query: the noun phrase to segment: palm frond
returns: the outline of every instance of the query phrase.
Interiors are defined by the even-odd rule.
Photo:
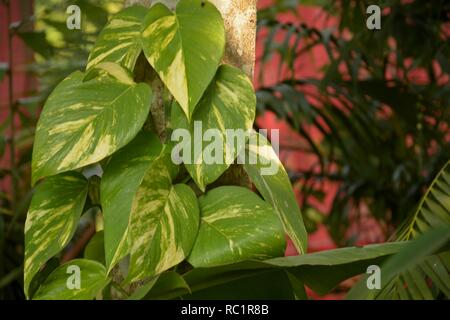
[[[423,261],[414,266],[394,279],[390,285],[383,289],[379,296],[385,298],[413,299],[417,300],[438,298],[441,294],[450,299],[450,252],[443,252],[445,253],[430,256]],[[416,238],[430,230],[441,227],[443,225],[450,225],[450,161],[448,161],[435,178],[423,197],[414,213],[399,230],[396,236],[396,241],[407,241]]]

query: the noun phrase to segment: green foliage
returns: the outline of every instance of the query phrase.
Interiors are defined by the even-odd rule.
[[[193,267],[204,267],[222,265],[249,259],[266,259],[283,255],[286,246],[282,227],[271,205],[246,188],[231,186],[224,186],[213,189],[198,199],[201,213],[201,222],[196,241],[188,260]]]
[[[25,255],[24,274],[25,276],[24,283],[25,292],[27,295],[29,286],[34,276],[45,263],[62,249],[69,241],[73,235],[84,206],[88,188],[88,182],[82,175],[76,172],[70,172],[50,177],[43,182],[36,190],[27,215],[27,220],[25,226]]]
[[[225,35],[223,21],[220,13],[211,3],[200,0],[185,0],[179,2],[173,14],[163,5],[156,5],[149,13],[145,20],[142,33],[143,49],[146,57],[179,104],[190,122],[193,113],[204,92],[213,79],[224,52],[225,44]]]
[[[32,183],[43,177],[75,169],[98,162],[130,142],[141,128],[146,120],[152,98],[152,93],[148,85],[143,83],[136,84],[120,79],[94,79],[83,82],[83,73],[75,72],[62,81],[55,89],[49,97],[44,107],[37,126],[33,152],[32,171]],[[128,106],[126,113],[122,110],[124,106]]]
[[[33,298],[37,300],[91,300],[96,297],[99,292],[108,284],[109,280],[106,275],[105,267],[101,264],[94,261],[83,259],[75,259],[60,266],[51,273],[43,284],[39,288]],[[72,267],[77,267],[79,271],[79,275],[82,282],[79,288],[76,287],[75,279],[72,284],[70,277],[76,277],[78,271],[73,271]]]
[[[365,278],[349,291],[348,299],[374,299],[429,300],[440,298],[440,291],[444,294],[447,300],[450,294],[449,288],[450,280],[448,264],[449,253],[448,248],[450,237],[450,228],[447,224],[447,226],[431,229],[415,240],[408,242],[405,247],[391,258],[387,260],[381,269],[381,290],[368,290],[366,284]]]
[[[450,242],[450,160],[438,174],[423,197],[414,213],[399,230],[395,237],[395,241],[405,241],[416,239],[403,250],[386,263],[382,270],[382,285],[381,290],[369,291],[362,282],[353,288],[349,294],[349,298],[354,299],[412,299],[417,300],[438,298],[444,296],[448,299],[450,295],[450,264],[448,246]]]
[[[288,10],[296,12],[296,6],[304,1],[280,0],[273,6],[259,10],[259,28],[264,46],[259,77],[262,86],[257,92],[259,112],[271,111],[289,123],[305,140],[301,150],[318,159],[313,166],[290,173],[291,178],[296,181],[304,198],[303,211],[323,197],[322,184],[336,183],[339,188],[332,202],[331,213],[325,221],[337,245],[351,244],[353,240],[346,237],[348,227],[367,211],[385,225],[386,238],[408,217],[420,199],[424,190],[450,156],[448,134],[450,94],[448,82],[450,48],[447,34],[443,31],[448,20],[446,16],[450,8],[448,1],[440,0],[431,2],[390,0],[376,2],[382,9],[382,29],[371,31],[365,28],[367,1],[358,0],[330,1],[309,1],[325,9],[320,13],[324,18],[338,19],[338,25],[319,29],[303,23],[299,25],[282,23],[277,20],[277,13]],[[298,65],[307,61],[316,62],[311,57],[312,50],[326,53],[326,62],[313,78],[300,78]],[[272,63],[274,55],[280,58],[279,77],[273,85],[265,85],[263,79],[266,64]],[[323,137],[318,140],[317,131]]]
[[[218,127],[223,123],[237,129],[249,129],[254,119],[255,97],[249,81],[238,69],[220,64],[225,46],[224,22],[212,3],[196,0],[181,0],[174,13],[160,4],[151,8],[131,7],[115,15],[102,32],[94,46],[85,72],[70,73],[52,93],[46,103],[39,123],[33,157],[32,179],[38,183],[27,218],[25,230],[25,294],[31,299],[95,299],[252,298],[306,299],[305,285],[323,295],[344,280],[365,272],[368,265],[386,263],[389,281],[403,271],[401,262],[408,259],[415,263],[431,261],[433,267],[437,256],[448,263],[448,255],[441,250],[448,239],[448,229],[436,230],[418,240],[340,249],[306,255],[306,230],[287,174],[268,141],[258,135],[259,144],[254,145],[255,132],[245,144],[245,155],[261,156],[256,164],[246,163],[243,167],[261,195],[237,186],[211,187],[229,166],[211,167],[201,164],[190,169],[188,164],[175,165],[170,158],[173,145],[156,134],[153,113],[160,97],[138,76],[139,68],[146,68],[161,78],[169,103],[164,105],[169,116],[165,129],[191,128],[194,119],[201,120],[205,130]],[[302,83],[292,81],[268,90],[264,89],[258,93],[260,110],[266,106],[262,96],[272,103],[284,98],[292,99],[288,107],[282,102],[281,113],[300,130],[297,120],[304,116],[313,123],[317,115],[323,116],[332,130],[338,126],[336,138],[329,145],[343,147],[335,155],[327,144],[324,149],[333,154],[327,160],[341,162],[344,156],[357,157],[350,162],[355,167],[362,156],[359,143],[371,144],[373,136],[364,132],[379,105],[371,106],[366,118],[363,109],[348,121],[340,111],[312,107],[295,86]],[[435,217],[447,212],[448,178],[444,171],[423,202],[415,219]],[[84,259],[61,259],[77,228],[96,211],[96,233],[84,250]],[[427,274],[442,292],[448,289],[448,272],[440,266]],[[285,243],[284,230],[302,255],[294,257],[283,257]],[[72,289],[68,284],[76,274],[67,273],[70,267],[80,270],[81,288]],[[346,130],[358,137],[347,144],[355,149],[347,150],[340,139],[351,137]],[[275,175],[261,175],[268,163],[277,170]],[[363,93],[354,94],[355,99],[362,103],[373,85]],[[331,45],[329,33],[322,32],[319,39]],[[334,75],[326,78],[343,85],[344,81]],[[430,295],[414,275],[422,289],[421,295],[426,298]],[[443,207],[431,215],[427,210],[436,210],[436,204]],[[355,92],[345,92],[347,100]],[[380,102],[396,94],[380,97]],[[11,271],[13,277],[20,269]]]
[[[282,256],[286,246],[283,229],[296,236],[295,243],[302,248],[306,248],[306,232],[286,174],[269,143],[265,139],[263,149],[254,151],[255,145],[248,144],[248,150],[270,157],[279,173],[275,180],[266,179],[262,188],[267,202],[256,194],[242,187],[224,186],[213,189],[204,194],[206,187],[217,180],[229,165],[209,168],[204,162],[195,167],[174,164],[171,159],[172,143],[158,137],[153,132],[155,124],[150,112],[158,101],[146,82],[137,82],[135,64],[142,50],[150,63],[139,68],[154,68],[171,94],[170,129],[190,129],[194,120],[201,120],[204,130],[220,128],[224,138],[226,129],[250,130],[254,119],[256,100],[250,81],[239,69],[220,64],[225,46],[224,24],[220,14],[211,3],[194,0],[181,0],[174,13],[162,5],[128,8],[114,16],[101,33],[91,53],[85,73],[75,72],[64,79],[53,91],[47,100],[38,123],[32,161],[33,183],[43,180],[38,186],[26,221],[25,293],[29,299],[85,299],[114,297],[117,291],[122,298],[139,298],[172,294],[173,290],[164,286],[183,289],[183,282],[173,269],[224,265],[248,259],[264,259]],[[50,272],[35,277],[37,271],[68,244],[83,211],[97,210],[101,206],[99,231],[85,249],[85,259],[71,260]],[[74,290],[66,288],[68,275],[65,271],[73,263],[80,268],[82,288]],[[278,203],[271,194],[284,192],[283,203]],[[89,181],[82,176],[89,177],[94,165],[101,169]],[[239,148],[226,159],[232,163],[238,156]],[[296,297],[303,287],[295,280]],[[34,277],[37,290],[28,290]],[[185,184],[190,180],[188,173],[198,186]],[[257,176],[258,163],[251,171]]]
[[[251,129],[254,121],[256,101],[251,82],[243,72],[233,67],[226,65],[222,65],[217,72],[215,76],[198,105],[190,123],[178,104],[173,105],[171,120],[173,128],[182,128],[188,130],[193,138],[195,134],[195,120],[208,128],[217,128],[220,132],[220,137],[214,136],[210,138],[220,144],[220,138],[223,143],[221,147],[224,152],[214,155],[219,160],[217,164],[207,164],[204,162],[199,163],[193,162],[185,165],[187,170],[201,190],[204,191],[206,186],[219,178],[230,165],[244,146],[245,141],[241,142],[241,146],[234,146],[232,141],[228,141],[226,129],[242,130],[244,133]],[[195,153],[195,145],[191,143],[191,156],[194,161],[205,153],[209,154],[207,146],[199,148],[200,154]],[[228,151],[227,147],[227,143],[231,144],[232,151]]]

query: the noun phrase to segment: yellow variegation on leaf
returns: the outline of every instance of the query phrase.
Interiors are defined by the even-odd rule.
[[[224,186],[213,189],[199,198],[199,202],[201,214],[201,222],[198,235],[187,261],[195,267],[208,267],[228,264],[244,260],[256,259],[261,260],[283,256],[286,245],[283,229],[281,224],[271,205],[263,200],[256,194],[246,188],[234,186]]]
[[[151,89],[147,84],[123,82],[113,77],[105,78],[101,80],[94,79],[83,82],[83,73],[77,71],[71,74],[58,85],[49,97],[42,112],[37,126],[32,159],[32,180],[34,184],[40,178],[75,169],[100,161],[125,145],[134,138],[145,122],[148,115],[152,97]]]
[[[277,155],[268,141],[265,137],[255,131],[253,131],[249,138],[245,152],[239,154],[240,162],[244,163],[244,168],[247,173],[258,190],[267,202],[271,203],[278,215],[283,225],[284,229],[289,236],[299,253],[306,253],[307,245],[307,234],[299,207],[288,176]]]
[[[175,104],[172,110],[172,125],[174,129],[185,129],[189,131],[191,139],[189,149],[190,159],[184,165],[199,188],[204,191],[207,185],[219,178],[235,159],[241,150],[245,147],[247,134],[252,128],[255,116],[256,99],[250,79],[240,70],[228,65],[221,65],[213,80],[198,105],[190,123],[179,106]],[[209,142],[203,140],[202,134],[206,136],[208,131],[212,132],[211,129],[218,133],[211,136]],[[200,124],[201,128],[199,134],[195,131]]]
[[[180,0],[174,13],[162,4],[157,4],[151,8],[143,24],[142,39],[142,46],[146,57],[161,79],[178,102],[189,120],[190,120],[196,106],[215,74],[221,60],[225,46],[225,36],[223,20],[220,13],[210,2],[202,0]]]
[[[101,32],[89,56],[86,70],[90,70],[95,66],[103,62],[114,62],[129,70],[133,70],[138,57],[142,50],[140,40],[140,34],[143,20],[148,11],[145,7],[135,5],[127,8],[114,15]]]
[[[165,146],[161,151],[161,146],[156,136],[146,133],[141,133],[133,142],[118,153],[114,155],[106,166],[101,188],[102,205],[105,219],[105,244],[107,269],[111,270],[118,261],[126,255],[130,253],[130,260],[127,281],[136,281],[162,272],[183,261],[189,253],[198,230],[199,218],[199,211],[196,197],[193,191],[188,186],[181,184],[173,185],[172,182],[179,169],[172,163],[169,150]]]
[[[25,227],[25,252],[24,275],[24,289],[27,296],[30,284],[34,276],[39,270],[48,260],[59,252],[70,240],[77,226],[78,221],[84,206],[88,188],[88,182],[81,174],[74,172],[69,172],[47,178],[44,182],[37,187],[28,212]]]

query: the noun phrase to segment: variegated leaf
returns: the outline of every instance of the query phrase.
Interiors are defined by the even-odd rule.
[[[286,244],[283,229],[279,220],[271,205],[264,201],[251,191],[245,188],[234,186],[223,186],[212,190],[199,198],[201,217],[201,222],[198,235],[188,260],[194,267],[207,267],[227,264],[249,259],[265,259],[283,256]]]
[[[81,174],[74,172],[69,172],[47,178],[44,182],[37,187],[28,212],[25,227],[25,251],[24,274],[24,289],[27,296],[30,283],[34,276],[45,263],[62,249],[70,240],[76,228],[81,213],[83,209],[88,189],[88,182]]]
[[[48,277],[45,282],[41,285],[33,298],[35,300],[93,300],[109,282],[106,273],[105,267],[101,264],[95,261],[84,259],[76,259],[68,262],[55,269]]]
[[[160,155],[162,146],[158,139],[155,135],[148,133],[140,133],[131,143],[112,156],[104,168],[104,172],[101,183],[101,200],[104,218],[105,255],[106,265],[109,270],[122,258],[129,253],[128,241],[130,216],[133,200],[138,189],[147,171],[156,157]]]
[[[141,6],[131,6],[114,15],[102,31],[99,36],[89,56],[87,66],[87,70],[102,62],[113,62],[117,63],[131,71],[133,70],[138,57],[141,51],[140,35],[143,19],[149,10]]]
[[[239,160],[244,164],[244,168],[254,184],[265,200],[272,204],[279,217],[282,222],[284,229],[291,239],[299,253],[306,253],[307,245],[307,234],[299,207],[288,176],[277,155],[270,144],[265,137],[253,131],[250,137],[246,149],[245,156],[241,153],[238,157],[246,157]]]
[[[154,5],[145,21],[142,34],[142,44],[144,52],[149,62],[157,72],[164,83],[178,102],[189,120],[198,102],[215,74],[224,51],[225,39],[224,24],[220,13],[209,1],[199,0],[180,0],[173,14],[161,4]]]
[[[245,147],[247,133],[252,127],[255,116],[256,99],[251,82],[245,74],[238,69],[227,65],[222,65],[198,105],[190,123],[179,106],[175,103],[172,110],[171,122],[174,129],[187,129],[190,133],[191,139],[199,139],[190,142],[190,163],[185,162],[185,166],[193,179],[200,189],[204,191],[207,185],[215,181],[233,162],[240,150]],[[208,129],[211,133],[210,142],[203,142],[201,134],[208,135]],[[226,144],[230,143],[229,149]]]
[[[148,116],[152,95],[150,87],[145,83],[130,84],[111,78],[100,80],[94,79],[82,83],[83,73],[75,71],[57,86],[48,99],[38,122],[33,152],[32,167],[32,179],[34,183],[40,178],[75,169],[97,162],[110,155],[131,141],[142,127]]]
[[[190,252],[197,234],[199,223],[199,212],[197,200],[194,192],[186,185],[182,184],[172,185],[170,170],[166,167],[171,157],[164,157],[156,160],[147,173],[139,189],[133,202],[130,238],[131,242],[129,271],[127,281],[136,281],[162,272],[183,261]]]
[[[172,181],[177,174],[178,169],[172,162],[166,146],[162,151],[157,137],[144,133],[136,138],[133,142],[118,153],[114,155],[106,166],[101,187],[102,206],[104,211],[105,221],[104,225],[106,257],[108,272],[125,255],[130,254],[128,281],[134,281],[160,273],[182,261],[189,253],[198,230],[199,214],[197,200],[193,191],[185,185],[172,185]]]

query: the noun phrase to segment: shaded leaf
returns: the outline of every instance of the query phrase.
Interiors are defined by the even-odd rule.
[[[133,200],[142,181],[153,160],[161,154],[162,146],[158,139],[155,135],[147,133],[140,133],[130,144],[112,156],[112,157],[105,166],[100,188],[101,200],[104,217],[105,253],[106,265],[109,270],[122,258],[129,252],[129,226]]]
[[[422,299],[429,295],[419,293],[420,286],[418,281],[407,272],[419,268],[422,264],[430,262],[430,256],[445,249],[450,239],[450,226],[445,226],[430,230],[417,239],[407,242],[404,248],[386,262],[381,268],[381,290],[371,290],[367,288],[365,277],[356,285],[352,288],[347,297],[349,299],[373,299],[380,295],[382,291],[387,289],[388,285],[392,285],[391,281],[395,282],[393,290],[389,296],[384,295],[383,299],[390,298],[392,294],[398,294],[401,299]],[[444,271],[442,275],[437,278],[445,279],[443,282],[445,287],[450,291],[450,276],[444,266]],[[423,274],[420,281],[423,282]],[[429,292],[428,288],[423,290]],[[437,264],[434,268],[438,268]]]
[[[151,280],[146,284],[142,287],[136,290],[136,292],[127,300],[155,300],[157,299],[162,300],[169,299],[175,296],[180,296],[190,292],[190,288],[185,281],[182,276],[175,272],[171,271],[163,273]]]
[[[106,270],[104,266],[98,262],[84,259],[74,259],[62,265],[52,272],[46,280],[40,287],[33,298],[36,300],[91,300],[96,297],[107,284],[108,284],[109,280],[106,275]],[[70,278],[80,275],[80,289],[70,286],[76,283]]]
[[[245,261],[228,265],[209,268],[196,268],[186,273],[184,277],[193,292],[248,277],[260,272],[265,269],[279,268],[287,271],[316,292],[320,294],[326,294],[338,284],[344,280],[365,272],[368,266],[374,264],[380,264],[388,257],[398,252],[407,245],[401,242],[399,243],[391,243],[371,245],[363,247],[351,247],[325,251],[297,256],[284,257],[263,261]],[[260,284],[264,287],[264,282]]]
[[[77,226],[78,221],[83,209],[88,189],[88,185],[87,181],[81,174],[73,172],[70,172],[50,177],[37,187],[28,212],[25,227],[25,251],[24,274],[24,289],[27,296],[30,283],[34,276],[45,263],[62,249],[70,240]]]
[[[104,231],[100,231],[95,233],[95,234],[90,240],[86,246],[84,250],[84,254],[83,257],[88,260],[91,260],[96,261],[104,265],[105,263],[104,239]]]

